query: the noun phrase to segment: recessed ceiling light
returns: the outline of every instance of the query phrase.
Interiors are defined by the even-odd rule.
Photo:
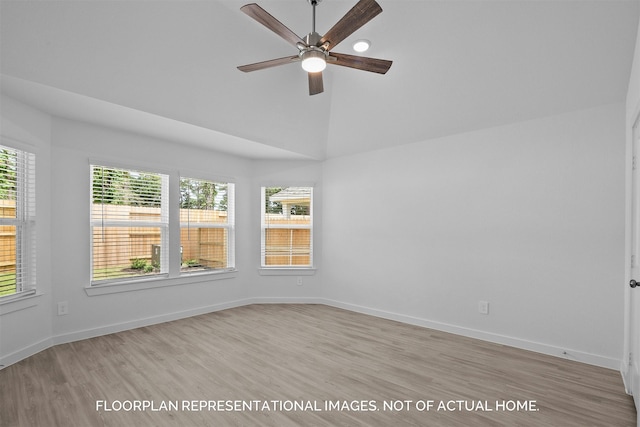
[[[369,40],[360,39],[362,40],[357,40],[353,45],[353,49],[357,52],[364,52],[368,50],[371,44]]]

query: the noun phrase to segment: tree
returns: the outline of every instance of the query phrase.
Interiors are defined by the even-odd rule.
[[[228,209],[228,185],[226,184],[219,184],[219,193],[222,193],[222,196],[219,200],[217,207],[219,211],[227,211]]]
[[[227,210],[227,190],[226,185],[216,183],[208,181],[185,178],[180,178],[180,192],[181,196],[180,207],[183,209],[189,209],[212,210],[217,208],[219,210]],[[217,202],[219,193],[224,192],[222,199]]]
[[[93,203],[110,204],[131,206],[160,207],[162,199],[162,178],[157,174],[96,166],[93,166]],[[217,210],[226,211],[228,207],[227,185],[209,181],[186,178],[180,178],[180,208],[185,209]],[[2,161],[0,157],[0,166]]]
[[[161,179],[159,175],[147,173],[130,171],[118,169],[95,166],[93,166],[93,203],[134,206],[161,207]]]
[[[161,207],[162,189],[161,177],[155,174],[139,173],[130,173],[127,182],[129,191],[126,193],[128,198],[128,205],[132,206]]]
[[[291,210],[291,215],[309,215],[309,210],[310,206],[308,205],[292,205],[290,206]]]
[[[265,187],[265,212],[268,213],[279,214],[283,213],[282,211],[283,207],[281,202],[271,202],[270,199],[271,196],[283,190],[283,187]]]
[[[12,150],[2,149],[0,152],[0,199],[5,200],[15,200],[15,197],[17,189],[17,178],[16,174],[17,160],[16,152]]]
[[[122,170],[93,166],[93,180],[92,185],[93,203],[122,205],[125,204],[125,196],[124,183],[127,178],[128,172]]]

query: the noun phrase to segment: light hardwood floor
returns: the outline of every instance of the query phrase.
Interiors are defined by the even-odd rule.
[[[0,426],[55,426],[360,426],[635,426],[636,414],[632,399],[625,394],[619,372],[320,305],[252,305],[53,347],[0,371]],[[197,410],[202,400],[208,406],[221,400],[223,409],[245,402],[254,406],[227,411]],[[133,409],[138,405],[153,405],[143,410],[118,410],[121,406]],[[305,406],[304,410],[292,410],[295,404]],[[385,406],[385,402],[393,402],[393,412]]]

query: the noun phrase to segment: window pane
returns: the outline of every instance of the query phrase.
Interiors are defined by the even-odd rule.
[[[113,279],[147,275],[160,273],[162,265],[161,242],[162,229],[158,227],[93,227],[93,280]]]
[[[262,254],[263,266],[312,266],[312,219],[311,215],[312,197],[312,187],[263,187],[263,203],[264,209],[262,215]]]
[[[166,235],[168,226],[167,175],[97,166],[92,166],[92,201],[91,214],[92,236],[92,281],[110,280],[161,274],[168,272]]]
[[[35,155],[22,151],[0,146],[0,297],[15,294],[35,293]]]
[[[18,153],[14,150],[6,149],[0,149],[0,218],[17,218],[16,207],[17,186],[18,182],[17,175],[18,161],[17,157]],[[16,270],[16,227],[4,225],[0,227],[0,296],[15,294],[17,291]]]
[[[181,273],[188,273],[219,269],[233,268],[232,240],[233,226],[233,184],[214,182],[205,180],[189,178],[181,178],[180,183],[181,267]]]
[[[215,269],[222,269],[229,268],[228,261],[228,230],[224,228],[186,227],[181,227],[182,272],[191,272]]]
[[[265,265],[270,266],[280,265],[301,266],[306,266],[310,265],[310,260],[311,242],[309,229],[279,229],[265,229],[265,236],[266,243],[265,256]]]
[[[0,150],[0,218],[16,218],[16,200],[18,188],[18,176],[20,173],[18,169],[19,164],[18,159],[18,152],[14,150],[4,148]]]
[[[112,168],[97,166],[93,166],[93,179],[92,186],[93,202],[96,203],[119,205],[160,207],[162,202],[161,191],[161,176],[158,174]]]
[[[180,178],[180,200],[182,209],[199,210],[215,210],[220,212],[224,212],[228,211],[229,203],[229,188],[230,184],[190,178]]]

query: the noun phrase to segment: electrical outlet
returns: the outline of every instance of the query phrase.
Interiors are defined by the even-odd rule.
[[[478,310],[480,314],[488,315],[489,313],[489,302],[485,301],[479,301],[478,304]]]
[[[298,276],[296,280],[297,286],[302,286],[303,284],[303,278],[300,276]]]
[[[63,302],[58,302],[57,307],[57,312],[58,316],[66,315],[69,313],[68,308],[68,302],[66,301],[61,301]]]

